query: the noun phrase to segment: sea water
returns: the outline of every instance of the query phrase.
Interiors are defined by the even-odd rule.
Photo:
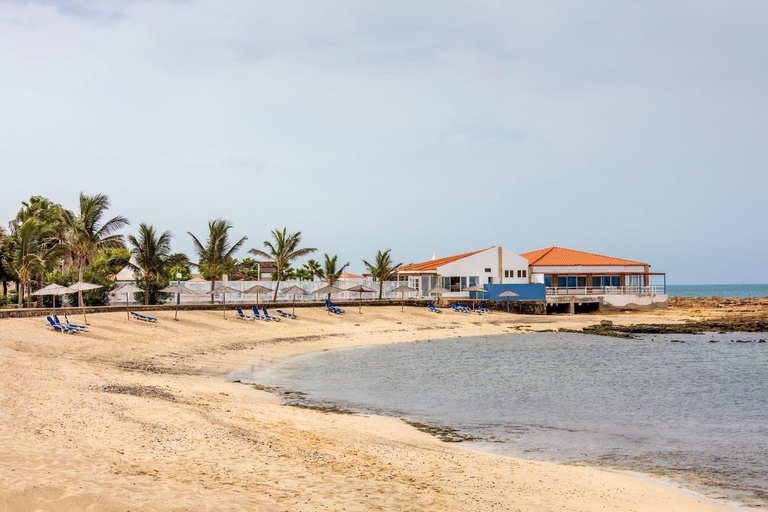
[[[539,460],[604,466],[661,475],[717,498],[735,500],[755,506],[768,506],[768,351],[767,334],[646,335],[636,340],[563,333],[535,333],[492,337],[478,337],[386,345],[326,352],[297,357],[258,373],[255,379],[262,384],[303,391],[310,401],[338,406],[358,412],[392,415],[428,425],[454,428],[457,434],[477,439],[469,443],[480,450]]]
[[[667,292],[670,297],[715,297],[734,297],[739,298],[764,297],[768,297],[768,284],[743,284],[739,285],[727,284],[725,285],[668,285],[666,288]]]

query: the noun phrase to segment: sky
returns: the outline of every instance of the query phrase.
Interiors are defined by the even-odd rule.
[[[520,253],[554,245],[647,262],[671,284],[768,283],[767,165],[768,73],[768,3],[762,0],[470,1],[162,1],[0,1],[0,222],[8,222],[27,198],[40,194],[73,210],[80,192],[108,194],[112,213],[129,217],[133,233],[141,221],[174,233],[174,249],[193,255],[188,230],[204,238],[208,220],[222,217],[234,223],[233,236],[248,236],[246,248],[261,247],[274,227],[302,232],[304,244],[351,262],[350,270],[360,272],[377,250],[391,248],[395,261],[409,263],[499,245]]]

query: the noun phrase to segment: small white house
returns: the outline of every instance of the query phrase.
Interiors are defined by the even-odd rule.
[[[399,280],[407,279],[410,286],[418,289],[423,295],[436,286],[441,286],[451,291],[447,296],[467,296],[466,288],[488,284],[528,284],[528,259],[497,245],[489,248],[442,258],[436,258],[426,261],[402,266],[398,270]]]

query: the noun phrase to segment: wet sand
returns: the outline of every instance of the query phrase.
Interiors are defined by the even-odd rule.
[[[175,323],[172,311],[157,312],[158,324],[127,321],[124,313],[90,314],[91,332],[70,336],[46,330],[43,318],[2,319],[0,327],[0,510],[474,510],[681,511],[718,510],[716,506],[672,487],[650,480],[598,469],[533,462],[477,452],[455,443],[444,443],[396,419],[327,413],[282,405],[275,395],[226,380],[226,374],[301,353],[362,345],[564,328],[579,329],[607,318],[618,324],[681,322],[690,316],[684,311],[573,316],[470,315],[447,312],[438,316],[421,308],[371,307],[337,316],[315,308],[297,310],[300,320],[269,323],[223,319],[221,312],[182,312]]]

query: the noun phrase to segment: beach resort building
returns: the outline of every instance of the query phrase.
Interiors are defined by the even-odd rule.
[[[470,297],[470,292],[466,289],[479,286],[488,289],[491,297],[504,289],[513,289],[521,299],[543,299],[543,285],[538,293],[529,286],[529,267],[528,260],[522,256],[500,246],[494,246],[484,249],[441,258],[434,257],[430,260],[402,266],[398,269],[398,280],[403,281],[407,280],[409,286],[418,290],[421,296],[427,296],[429,290],[439,286],[451,291],[442,295],[447,298],[454,297]]]
[[[666,294],[666,277],[664,273],[652,272],[648,263],[558,247],[550,247],[521,254],[527,259],[531,282],[545,284],[549,304],[573,302],[576,298],[585,303],[602,302],[602,305],[610,307],[653,307],[666,305],[668,298]]]

